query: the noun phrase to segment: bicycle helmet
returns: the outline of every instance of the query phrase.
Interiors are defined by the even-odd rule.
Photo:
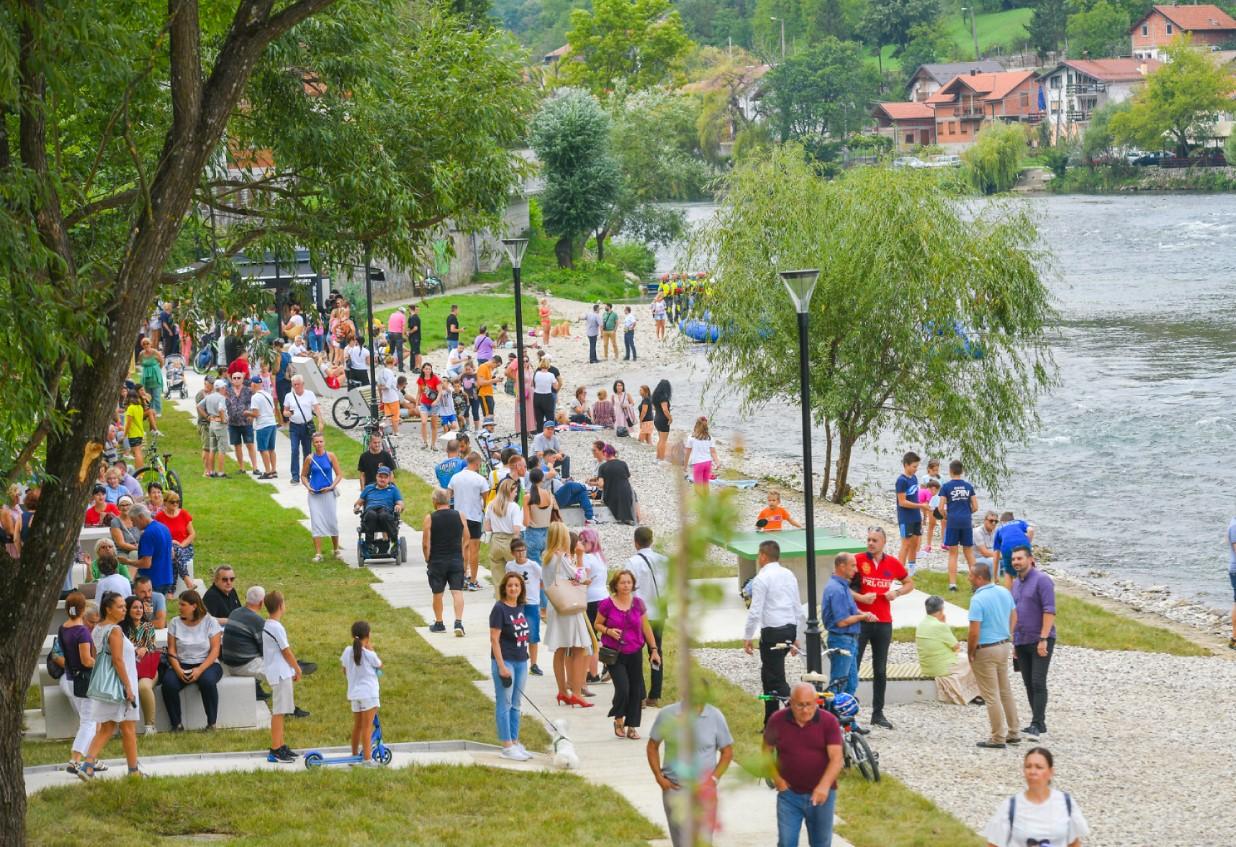
[[[842,720],[850,720],[856,717],[860,708],[858,700],[851,695],[844,692],[838,692],[833,697],[831,703],[831,709],[838,718]]]

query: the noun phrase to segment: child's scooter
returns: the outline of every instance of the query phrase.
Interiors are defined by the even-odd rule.
[[[362,755],[353,755],[330,757],[325,756],[320,752],[315,750],[305,753],[304,760],[306,768],[312,768],[330,765],[349,765],[360,764],[364,761]],[[375,714],[371,738],[371,750],[373,760],[384,766],[389,765],[392,759],[392,750],[382,743],[381,725],[379,715]]]

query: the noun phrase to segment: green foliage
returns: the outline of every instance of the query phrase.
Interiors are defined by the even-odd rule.
[[[1066,38],[1068,13],[1068,0],[1037,0],[1033,5],[1033,14],[1025,29],[1031,46],[1042,56],[1057,51]]]
[[[767,125],[763,123],[754,123],[742,128],[735,136],[731,154],[732,160],[736,165],[751,159],[762,158],[774,144],[772,134]]]
[[[782,142],[805,135],[818,134],[843,135],[848,128],[860,126],[867,111],[867,105],[878,94],[879,80],[876,71],[863,61],[862,48],[857,43],[840,41],[830,36],[819,43],[776,66],[765,78],[765,91],[760,107]]]
[[[1224,145],[1225,160],[1229,163],[1229,166],[1236,164],[1236,133],[1231,133],[1227,138]]]
[[[751,160],[731,173],[715,222],[704,228],[691,248],[694,257],[713,256],[712,316],[725,329],[711,351],[714,372],[737,383],[748,409],[775,398],[797,403],[799,388],[797,349],[797,315],[775,272],[784,268],[820,268],[821,273],[810,307],[811,414],[837,444],[834,499],[845,500],[851,451],[855,441],[885,433],[960,457],[984,487],[996,488],[1006,475],[1005,452],[1036,425],[1036,400],[1055,380],[1046,334],[1054,319],[1049,292],[1040,275],[1036,227],[1023,210],[1000,202],[971,206],[940,190],[933,175],[908,169],[858,168],[833,181],[819,180],[796,145],[784,145],[763,161]],[[903,319],[882,322],[879,333],[855,331],[856,322],[870,315],[900,315]],[[957,328],[983,349],[981,358],[965,354]],[[829,468],[830,442],[823,463]]]
[[[983,126],[973,146],[962,153],[963,166],[967,179],[982,194],[993,194],[1009,190],[1016,182],[1020,169],[1021,160],[1026,150],[1026,137],[1024,129],[1020,125],[995,122]]]
[[[1068,167],[1069,160],[1075,151],[1074,146],[1067,144],[1062,144],[1052,147],[1044,148],[1041,154],[1044,163],[1057,179],[1064,177]]]
[[[610,149],[610,118],[593,96],[579,89],[565,89],[546,102],[533,122],[530,142],[544,168],[545,188],[541,198],[541,208],[546,232],[559,237],[558,259],[560,267],[569,267],[573,259],[574,242],[602,225],[621,187],[621,174]]]
[[[1098,0],[1087,10],[1079,11],[1069,17],[1067,23],[1069,55],[1075,59],[1084,56],[1097,57],[1122,54],[1128,46],[1130,20],[1128,12],[1120,5],[1103,0]]]
[[[939,0],[869,0],[867,10],[862,19],[861,30],[865,38],[873,44],[882,45],[891,44],[903,49],[915,37],[914,32],[924,25],[932,26],[940,18],[941,8]]]
[[[710,185],[716,174],[703,158],[699,146],[697,126],[701,109],[701,100],[690,95],[660,89],[615,95],[607,103],[612,122],[611,137],[612,149],[622,171],[625,188],[636,202],[700,200],[708,197]]]
[[[561,63],[563,81],[586,88],[598,96],[616,89],[621,82],[636,91],[673,81],[679,75],[692,44],[683,30],[681,19],[668,0],[593,0],[592,10],[576,9],[571,12],[571,28],[567,35],[571,50]]]
[[[727,48],[731,43],[737,47],[750,48],[752,44],[752,22],[750,16],[750,4],[745,0],[682,0],[676,4],[686,33],[696,43]]]
[[[1218,114],[1230,108],[1230,95],[1236,83],[1226,70],[1203,53],[1192,48],[1189,37],[1175,39],[1166,49],[1167,62],[1148,76],[1145,84],[1134,93],[1129,109],[1111,117],[1110,130],[1117,142],[1150,150],[1161,149],[1166,135],[1173,141],[1179,155],[1187,155],[1190,143],[1213,137]]]
[[[1082,140],[1081,153],[1087,163],[1093,163],[1111,156],[1116,143],[1111,128],[1111,120],[1114,115],[1129,109],[1128,100],[1120,103],[1109,103],[1094,111]]]
[[[906,81],[923,64],[945,61],[958,54],[958,46],[949,36],[943,26],[938,22],[918,24],[909,31],[909,40],[898,56],[901,68]]]
[[[539,225],[534,225],[523,264],[522,277],[523,289],[527,295],[543,292],[559,297],[585,302],[612,301],[627,299],[638,295],[638,289],[624,277],[624,269],[638,274],[645,273],[642,269],[655,260],[643,245],[615,242],[606,246],[606,261],[597,261],[586,255],[576,261],[573,268],[559,268],[555,252],[555,239],[549,238]],[[461,312],[480,315],[490,324],[513,321],[513,301],[507,300],[507,306],[494,302],[497,298],[482,296],[480,302],[461,306]],[[513,284],[510,269],[504,266],[494,272],[479,275],[478,280],[498,283],[497,290],[511,294]],[[439,297],[426,302],[422,309],[423,315],[444,300]],[[525,305],[525,314],[534,314],[533,308]],[[436,318],[438,325],[445,317],[444,311],[440,320]]]

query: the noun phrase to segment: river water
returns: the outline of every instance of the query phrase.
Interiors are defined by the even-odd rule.
[[[1039,217],[1041,236],[1057,261],[1052,286],[1061,319],[1053,344],[1061,385],[1041,403],[1042,429],[1010,452],[1013,473],[998,504],[1040,525],[1038,540],[1054,549],[1057,564],[1080,569],[1095,567],[1148,584],[1166,584],[1174,591],[1222,608],[1231,601],[1226,569],[1225,527],[1236,509],[1236,430],[1236,199],[1223,195],[1137,195],[1112,197],[1052,196],[1024,200]],[[734,403],[712,392],[704,399],[708,370],[703,345],[691,350],[693,365],[674,380],[676,410],[685,417],[704,409],[714,418],[714,433],[736,437],[786,459],[793,451],[769,443],[766,423],[775,419],[780,445],[800,444],[798,408],[778,405],[748,419],[737,414]],[[855,456],[854,481],[877,485],[891,496],[902,445],[885,444],[883,454],[867,446]],[[686,207],[691,220],[707,219],[713,211],[707,204]],[[659,270],[673,268],[673,255],[659,255]],[[984,509],[992,502],[980,492]]]

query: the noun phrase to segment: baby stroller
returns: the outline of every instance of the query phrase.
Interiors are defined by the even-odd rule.
[[[164,372],[165,398],[170,398],[175,391],[181,399],[187,398],[187,389],[184,376],[184,360],[180,354],[172,354],[165,357]]]

